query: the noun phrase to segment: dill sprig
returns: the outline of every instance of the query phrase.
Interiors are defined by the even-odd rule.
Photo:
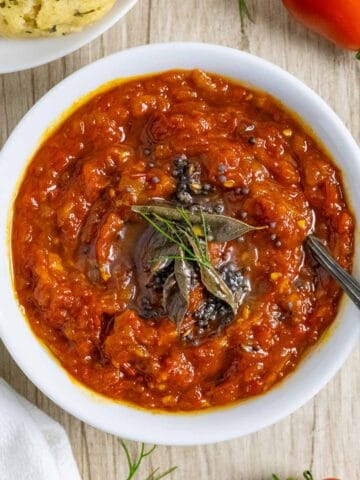
[[[176,245],[183,251],[185,259],[207,267],[211,267],[208,251],[208,230],[204,216],[201,211],[201,218],[202,222],[201,229],[201,234],[204,238],[203,242],[194,231],[194,226],[191,221],[188,211],[181,207],[176,209],[181,218],[181,222],[170,220],[156,213],[151,214],[141,211],[137,211],[154,229],[168,240]],[[165,255],[160,257],[171,260],[180,258],[179,255]],[[197,245],[197,254],[194,250],[188,243],[188,237]]]
[[[187,231],[183,231],[185,235],[190,237],[195,243],[197,247],[197,251],[199,252],[199,256],[201,260],[201,264],[208,266],[210,265],[208,250],[207,235],[208,228],[205,222],[204,214],[203,214],[202,210],[200,211],[201,219],[201,236],[204,237],[204,242],[201,241],[198,234],[196,234],[194,230],[194,226],[191,221],[188,212],[183,208],[179,208],[178,210],[183,220],[187,227]],[[195,258],[197,256],[194,251]]]
[[[132,458],[128,447],[125,442],[121,439],[120,443],[125,453],[127,461],[129,471],[126,480],[132,480],[139,469],[144,459],[149,456],[153,453],[157,446],[153,445],[149,450],[146,450],[145,444],[142,442],[139,454]],[[159,473],[159,468],[157,468],[150,473],[149,475],[145,477],[145,480],[158,480],[162,479],[170,474],[178,468],[176,466],[164,471],[166,472]]]
[[[144,443],[141,443],[140,452],[132,459],[128,446],[122,439],[120,443],[125,453],[127,461],[129,471],[126,480],[132,480],[137,473],[138,473],[143,461],[153,453],[157,447],[157,445],[154,445],[146,451],[146,447]],[[160,480],[174,472],[178,467],[174,466],[165,471],[160,473],[158,467],[149,473],[143,480]],[[303,471],[303,478],[306,480],[315,480],[312,474],[309,470]],[[280,480],[279,476],[272,474],[272,480]],[[296,477],[290,477],[286,480],[296,480]]]
[[[203,233],[205,245],[205,251],[207,256],[207,260],[209,261],[208,252],[208,228],[205,219],[203,211],[202,210],[200,211],[202,226]]]

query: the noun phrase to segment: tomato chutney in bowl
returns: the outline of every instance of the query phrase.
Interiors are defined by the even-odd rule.
[[[322,239],[338,262],[351,272],[355,241],[355,225],[341,171],[318,135],[286,105],[255,82],[201,65],[197,68],[179,63],[181,68],[165,67],[157,73],[140,72],[137,76],[116,80],[90,93],[70,109],[42,139],[23,173],[16,192],[11,219],[11,251],[13,283],[18,302],[34,334],[71,377],[104,399],[104,404],[135,411],[134,406],[144,409],[139,415],[163,412],[169,418],[192,419],[227,413],[214,407],[231,406],[234,410],[283,391],[306,362],[307,352],[322,348],[318,341],[337,316],[341,294],[339,286],[313,259],[303,244],[310,232]],[[175,414],[202,411],[200,416]]]

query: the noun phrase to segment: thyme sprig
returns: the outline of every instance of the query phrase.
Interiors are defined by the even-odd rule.
[[[142,442],[139,454],[132,458],[128,447],[126,443],[121,439],[120,443],[125,453],[127,461],[129,471],[126,480],[132,480],[139,469],[145,458],[149,456],[153,453],[157,446],[153,445],[149,450],[146,450],[145,444]],[[158,480],[162,479],[170,474],[178,468],[175,466],[159,474],[159,468],[157,468],[151,472],[148,476],[145,477],[145,480]]]

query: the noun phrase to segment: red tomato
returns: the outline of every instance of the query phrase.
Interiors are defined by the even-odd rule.
[[[283,0],[284,5],[297,19],[311,29],[319,33],[338,45],[347,49],[360,51],[360,0],[321,0]]]

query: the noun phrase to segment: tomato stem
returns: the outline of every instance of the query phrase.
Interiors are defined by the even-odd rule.
[[[360,50],[358,50],[356,54],[356,59],[360,61]]]

